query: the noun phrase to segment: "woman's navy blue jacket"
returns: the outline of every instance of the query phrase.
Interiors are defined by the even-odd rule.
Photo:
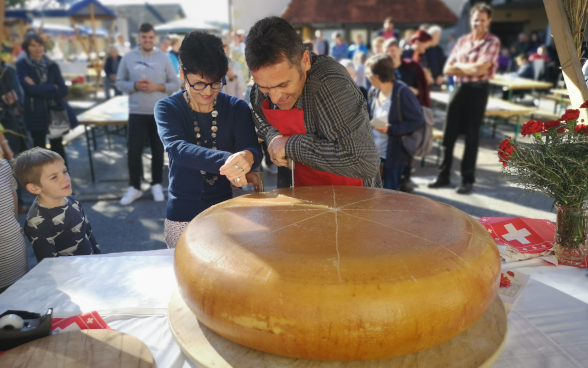
[[[21,59],[16,63],[17,69],[18,79],[24,92],[24,118],[27,128],[31,131],[48,131],[49,121],[49,112],[48,108],[50,99],[58,99],[67,111],[69,117],[71,129],[75,127],[79,124],[77,118],[72,108],[66,103],[64,99],[68,92],[68,88],[65,84],[58,65],[49,60],[47,82],[42,84],[38,75],[32,66],[28,64],[25,59]],[[27,84],[24,79],[28,76],[36,83],[34,85]]]
[[[388,134],[389,138],[387,147],[385,167],[395,167],[409,163],[411,157],[405,149],[402,141],[402,137],[410,134],[422,127],[425,123],[423,112],[418,100],[414,94],[407,85],[402,82],[397,80],[394,84],[391,96],[391,107],[388,116]],[[380,91],[372,87],[369,92],[368,97],[368,108],[371,120],[376,105],[376,100]],[[399,121],[398,104],[400,100],[402,120]]]
[[[171,221],[188,222],[205,209],[232,197],[232,190],[227,178],[219,174],[219,170],[233,153],[248,150],[252,153],[254,159],[253,170],[261,164],[262,154],[250,108],[245,101],[222,93],[218,93],[216,109],[219,113],[216,119],[218,128],[216,139],[217,150],[212,150],[212,139],[208,137],[210,133],[210,122],[199,121],[200,132],[203,136],[201,140],[202,146],[197,145],[194,129],[194,114],[184,99],[182,91],[157,102],[154,112],[159,135],[169,156],[169,186],[166,218]],[[217,181],[213,186],[205,183],[201,170],[206,172],[208,177],[219,176]]]

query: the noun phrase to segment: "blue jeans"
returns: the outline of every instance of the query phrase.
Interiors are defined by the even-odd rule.
[[[383,186],[385,189],[398,190],[399,188],[401,176],[407,164],[402,165],[393,167],[384,167],[384,181]]]

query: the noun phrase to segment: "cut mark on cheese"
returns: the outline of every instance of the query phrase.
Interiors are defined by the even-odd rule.
[[[463,262],[469,267],[471,268],[471,265],[460,256],[445,246],[439,243],[430,240],[411,233],[393,227],[382,223],[361,217],[353,215],[344,211],[341,211],[344,213],[352,217],[356,217],[356,218],[375,223],[380,225],[397,231],[411,236],[425,241],[439,246],[441,247],[452,254],[457,258]]]
[[[268,232],[255,237],[240,244],[241,246],[264,237],[268,235],[282,230],[291,226],[293,226],[300,223],[319,216],[323,215],[327,213],[330,213],[330,211],[325,211],[325,212],[312,216],[308,217],[304,219],[287,225],[277,229],[269,231]]]
[[[265,278],[264,282],[264,286],[265,285],[267,281],[273,270],[274,269],[270,269],[270,270]]]
[[[335,243],[336,247],[337,259],[334,263],[337,270],[338,277],[340,282],[342,283],[342,281],[340,269],[340,255],[338,243],[338,227],[339,229],[337,214],[338,210],[336,202],[336,194],[334,188],[334,186],[332,186],[333,192],[333,206],[334,210],[333,210],[335,218],[335,226],[336,224],[335,233]]]
[[[373,200],[380,200],[387,197],[392,196],[396,196],[400,194],[388,194],[383,196],[378,197],[374,197],[358,201],[350,203],[346,205],[340,207],[339,209],[342,209],[349,206],[363,202]]]
[[[400,262],[404,268],[410,276],[414,281],[415,283],[419,283],[418,282],[416,279],[408,269],[404,263],[400,258],[399,260]]]

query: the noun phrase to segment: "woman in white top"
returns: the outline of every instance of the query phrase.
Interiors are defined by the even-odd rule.
[[[423,113],[418,101],[408,86],[402,82],[396,80],[392,59],[387,55],[375,55],[366,62],[366,75],[373,86],[368,93],[368,109],[374,130],[374,137],[376,145],[383,163],[384,171],[383,176],[384,182],[383,186],[387,189],[398,190],[402,173],[411,158],[403,144],[403,137],[410,135],[425,124]]]
[[[0,294],[15,282],[28,272],[27,253],[24,238],[21,232],[20,226],[17,221],[17,202],[16,191],[17,185],[12,173],[11,167],[5,159],[0,159]]]

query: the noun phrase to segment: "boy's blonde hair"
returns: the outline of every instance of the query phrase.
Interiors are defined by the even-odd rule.
[[[40,186],[40,180],[43,166],[58,161],[64,162],[63,158],[57,153],[40,147],[36,147],[23,152],[17,156],[13,169],[13,173],[14,175],[23,187],[30,183]]]

